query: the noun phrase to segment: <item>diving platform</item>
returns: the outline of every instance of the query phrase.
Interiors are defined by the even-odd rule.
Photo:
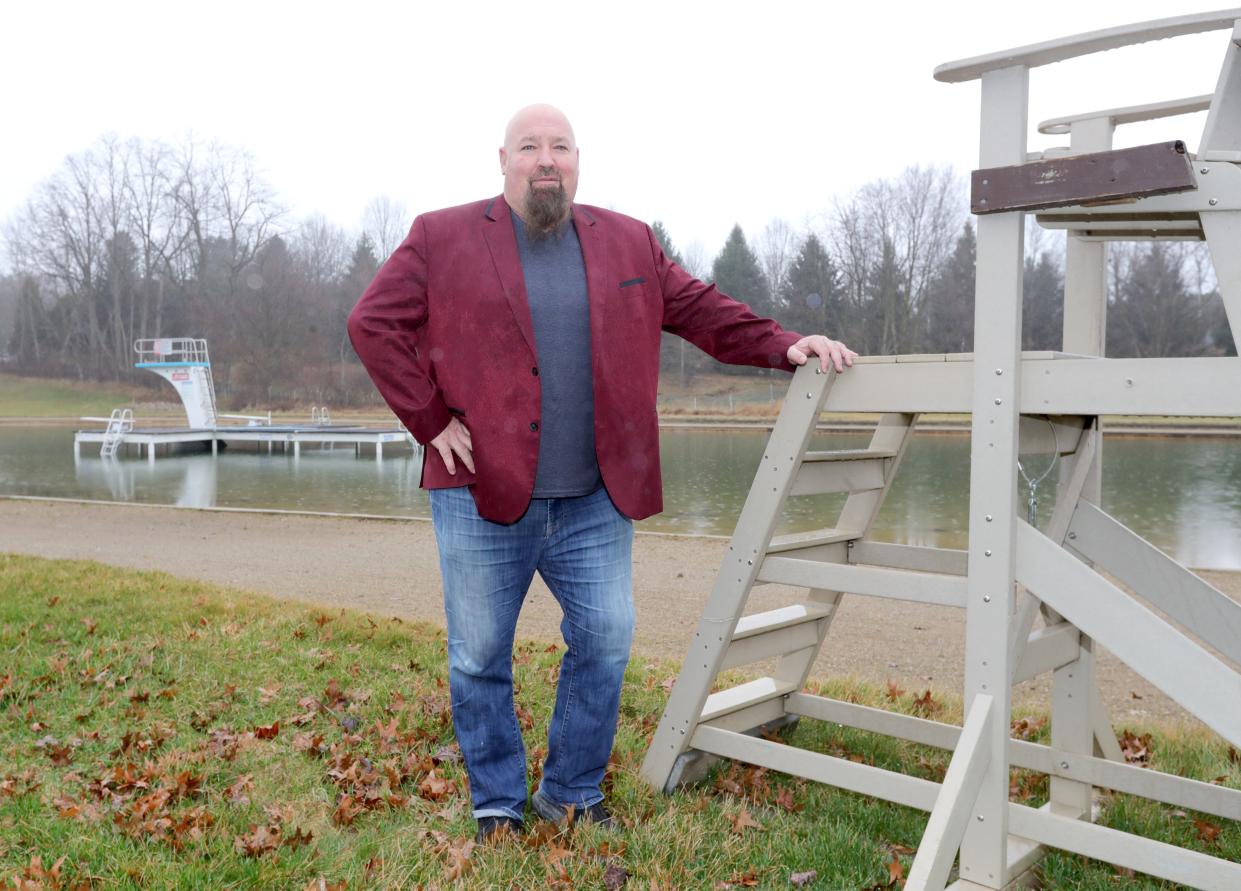
[[[84,417],[80,420],[105,423],[103,429],[77,430],[74,439],[75,460],[81,457],[82,444],[100,444],[100,458],[111,459],[135,446],[140,456],[145,445],[148,462],[153,462],[161,445],[166,455],[189,443],[201,443],[216,456],[223,443],[226,448],[235,443],[256,443],[256,450],[273,454],[278,444],[281,452],[299,458],[303,444],[332,449],[338,446],[352,446],[358,456],[366,445],[380,461],[386,444],[406,442],[417,453],[422,449],[404,427],[379,429],[355,425],[333,424],[327,407],[312,407],[310,424],[272,425],[270,412],[265,415],[220,414],[217,410],[209,353],[205,339],[186,338],[137,339],[133,347],[138,359],[134,367],[154,372],[175,387],[186,415],[186,426],[137,426],[132,408],[116,408],[109,417]],[[220,424],[220,420],[243,422]]]

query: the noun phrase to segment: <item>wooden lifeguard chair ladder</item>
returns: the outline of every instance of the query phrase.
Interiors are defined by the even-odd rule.
[[[841,378],[805,366],[795,374],[710,596],[642,768],[646,781],[667,792],[717,757],[737,759],[930,812],[905,888],[944,889],[959,853],[958,891],[1025,886],[1045,845],[1203,889],[1241,889],[1241,865],[1092,823],[1092,789],[1105,788],[1241,821],[1241,791],[1126,765],[1097,692],[1093,661],[1096,641],[1235,746],[1241,747],[1241,606],[1100,510],[1101,415],[1241,416],[1241,358],[1104,359],[1105,253],[1107,240],[1204,238],[1209,244],[1234,341],[1241,345],[1241,8],[1103,30],[943,65],[934,74],[941,81],[981,80],[981,169],[973,175],[972,206],[978,217],[974,354],[869,358]],[[965,720],[960,727],[807,694],[802,688],[845,593],[961,607],[966,619]],[[1231,29],[1216,90],[1207,96],[1076,115],[1045,122],[1044,131],[1071,133],[1067,151],[1028,155],[1026,144],[1029,69],[1107,49],[1217,29]],[[912,547],[872,541],[868,535],[920,412],[972,413],[969,550]],[[756,735],[757,728],[803,717],[821,719],[953,751],[942,784],[785,745]],[[1046,226],[1068,230],[1063,353],[1020,352],[1024,219],[1028,211]],[[1017,490],[1018,452],[1055,452],[1064,458],[1054,511],[1041,531],[1021,516]],[[1179,142],[1111,151],[1116,125],[1209,108],[1196,158]],[[1052,671],[1051,745],[1010,739],[1012,684]],[[850,493],[835,524],[817,533],[772,537],[787,497],[818,492]],[[807,452],[820,413],[824,411],[883,413],[866,450]],[[1009,801],[1010,765],[1050,775],[1050,801],[1038,810]],[[750,589],[761,583],[784,583],[808,590],[801,602],[757,615],[743,615]],[[775,658],[771,675],[711,694],[722,669]]]

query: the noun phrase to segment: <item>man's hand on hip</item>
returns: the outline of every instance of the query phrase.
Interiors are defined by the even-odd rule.
[[[459,457],[464,466],[470,473],[474,473],[475,469],[472,458],[472,444],[470,432],[457,418],[453,417],[446,428],[429,443],[437,450],[444,462],[449,473],[455,475],[456,469],[454,454]]]
[[[804,365],[811,354],[819,356],[821,370],[826,373],[830,361],[837,372],[841,372],[847,367],[851,367],[858,354],[847,347],[844,343],[830,339],[822,335],[810,335],[799,340],[788,348],[787,357],[793,365]]]

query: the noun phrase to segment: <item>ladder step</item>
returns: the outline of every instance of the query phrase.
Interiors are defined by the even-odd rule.
[[[833,605],[810,602],[785,607],[741,618],[721,664],[723,670],[797,652],[818,645],[820,641],[820,629],[818,621],[832,615]]]
[[[797,556],[794,552],[764,558],[757,577],[761,581],[856,594],[959,607],[964,607],[966,600],[966,581],[964,577],[856,564],[834,563]]]
[[[817,620],[829,616],[833,610],[832,605],[813,602],[796,604],[742,617],[738,622],[733,635],[733,641],[739,640],[776,630]]]
[[[803,463],[818,462],[861,461],[872,459],[888,459],[895,458],[897,453],[889,450],[863,449],[846,450],[810,451],[806,452],[803,458]]]
[[[821,494],[841,492],[852,492],[879,489],[884,486],[887,473],[895,457],[892,453],[866,450],[807,453],[797,473],[790,491],[791,495]]]
[[[798,685],[790,681],[779,681],[770,677],[764,677],[712,694],[707,697],[699,722],[707,722],[760,703],[792,693],[797,692]]]
[[[773,537],[767,549],[768,554],[813,547],[849,541],[861,538],[862,533],[858,531],[842,530],[831,528],[825,528],[816,530]]]

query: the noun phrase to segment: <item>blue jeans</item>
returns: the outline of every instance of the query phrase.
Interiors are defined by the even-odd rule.
[[[588,496],[533,500],[523,518],[508,526],[481,518],[467,488],[431,489],[430,499],[442,573],[448,631],[448,653],[453,723],[470,781],[474,817],[505,816],[522,819],[527,796],[525,750],[513,704],[512,651],[517,617],[536,568],[565,613],[560,630],[568,648],[562,660],[541,785],[543,795],[560,804],[585,808],[603,799],[600,788],[614,740],[623,674],[628,661],[634,623],[632,592],[632,522],[617,511],[603,487]]]

